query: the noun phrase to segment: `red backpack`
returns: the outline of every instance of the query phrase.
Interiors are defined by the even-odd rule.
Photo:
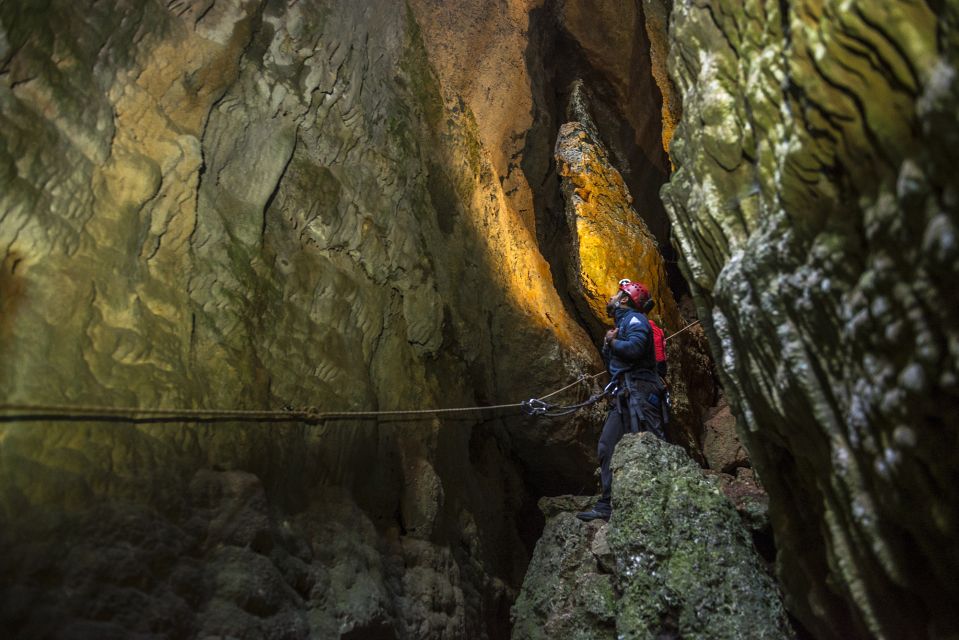
[[[665,377],[667,369],[666,357],[665,338],[663,330],[650,319],[648,320],[653,333],[655,356],[659,375]]]

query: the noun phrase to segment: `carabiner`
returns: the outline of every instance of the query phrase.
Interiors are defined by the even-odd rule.
[[[526,413],[531,416],[543,415],[548,411],[549,407],[543,400],[533,398],[523,401],[521,404]]]

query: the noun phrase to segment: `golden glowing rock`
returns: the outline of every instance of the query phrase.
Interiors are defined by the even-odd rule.
[[[640,215],[632,206],[632,197],[619,172],[612,165],[609,157],[584,114],[583,120],[562,125],[556,144],[556,158],[567,202],[567,221],[573,233],[574,255],[569,268],[570,292],[584,313],[599,325],[608,324],[605,307],[608,299],[617,289],[617,282],[624,277],[646,284],[657,304],[650,316],[669,331],[678,331],[680,322],[678,310],[666,279],[665,265],[657,244]]]

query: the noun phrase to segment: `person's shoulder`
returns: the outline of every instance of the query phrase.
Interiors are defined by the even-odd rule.
[[[638,325],[640,327],[649,327],[649,322],[643,314],[637,311],[632,311],[624,318],[625,326],[628,327],[634,327]]]

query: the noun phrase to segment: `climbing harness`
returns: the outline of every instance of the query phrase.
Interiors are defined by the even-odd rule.
[[[580,384],[588,385],[593,380],[608,372],[604,370],[591,375],[583,374],[571,383],[540,397],[514,403],[465,407],[422,409],[366,411],[320,411],[314,407],[292,408],[281,410],[243,410],[113,407],[82,405],[0,403],[0,422],[17,420],[44,421],[75,421],[92,420],[145,423],[250,421],[261,422],[293,422],[318,423],[335,419],[394,418],[401,419],[405,417],[452,415],[474,412],[520,409],[529,416],[558,417],[569,415],[598,402],[616,390],[616,381],[612,381],[600,392],[579,403],[568,405],[557,405],[547,402],[548,399]],[[667,339],[674,337],[698,323],[698,319]]]

